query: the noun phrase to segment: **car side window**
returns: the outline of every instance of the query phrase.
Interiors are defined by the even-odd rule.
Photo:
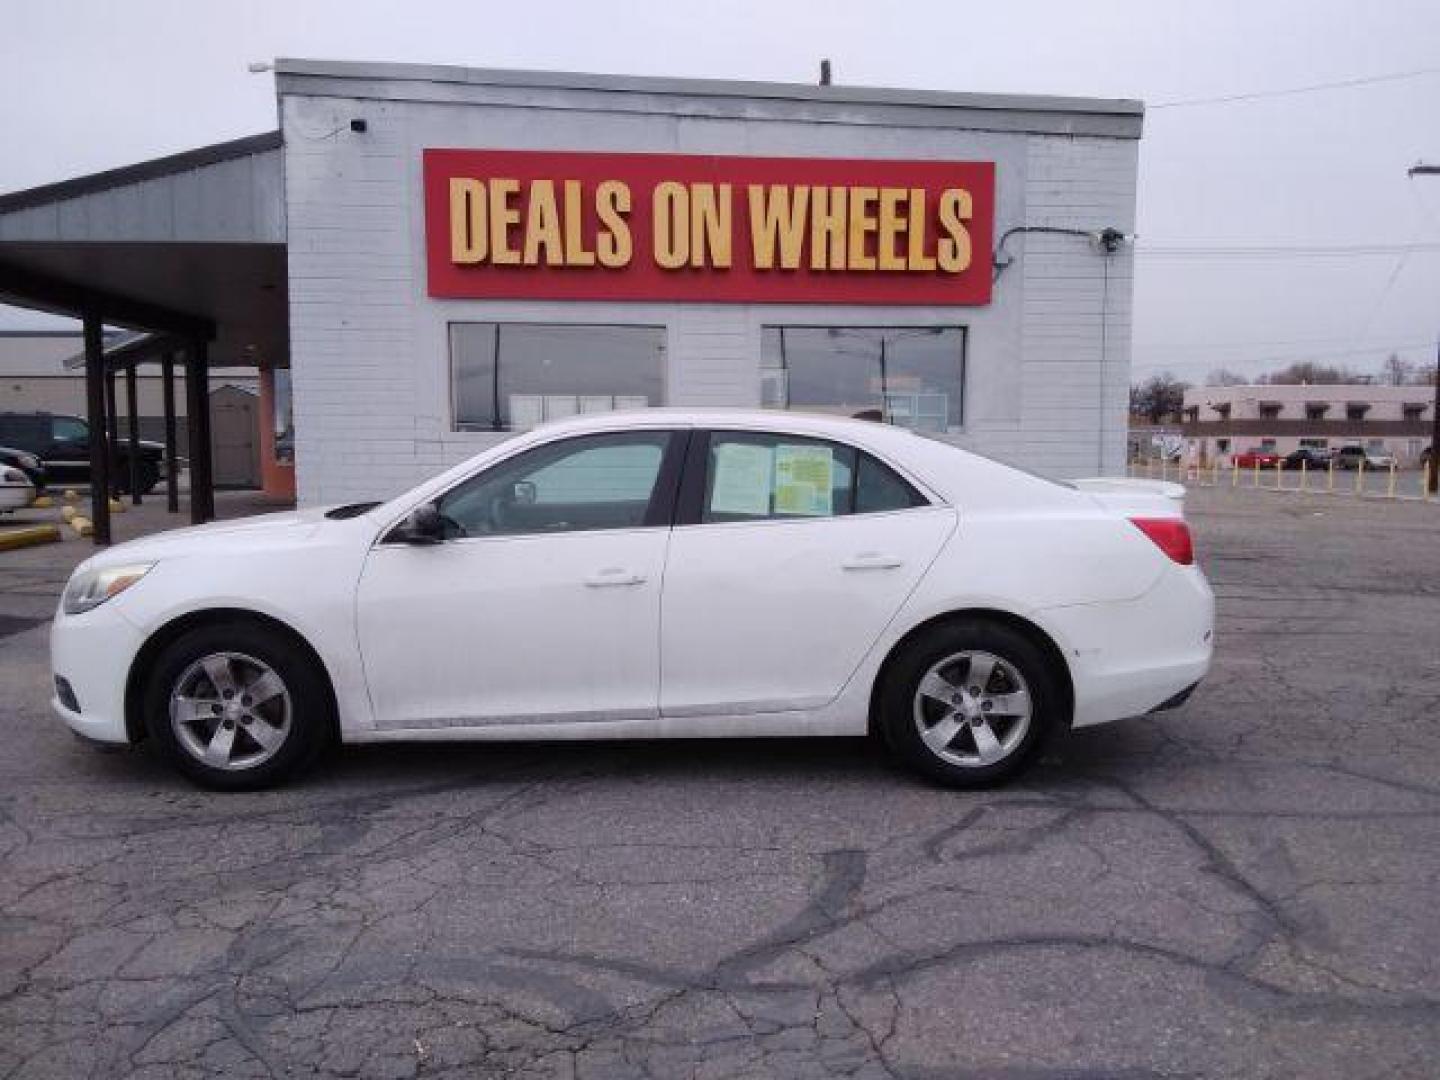
[[[663,430],[583,436],[536,448],[492,467],[447,492],[436,503],[450,537],[495,536],[635,528],[646,524],[672,434]]]
[[[802,436],[763,433],[715,431],[711,433],[699,519],[703,524],[763,520],[797,520],[887,512],[929,505],[926,498],[894,470],[863,451],[837,442]]]
[[[862,451],[858,467],[853,513],[860,514],[888,512],[914,508],[928,505],[928,501],[917,489],[888,466]]]
[[[66,417],[58,417],[53,419],[52,426],[52,438],[55,443],[73,443],[85,441],[88,436],[88,428],[86,424],[74,418]]]
[[[775,519],[799,519],[838,516],[851,513],[856,450],[850,447],[807,437],[738,432],[715,432],[710,438],[705,493],[700,520],[706,523]]]

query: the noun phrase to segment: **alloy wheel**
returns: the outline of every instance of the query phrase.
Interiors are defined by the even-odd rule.
[[[169,699],[170,723],[178,744],[196,760],[209,767],[229,771],[251,769],[271,759],[286,742],[292,726],[292,706],[289,691],[275,669],[251,656],[233,651],[207,654],[188,666],[174,684]]]
[[[980,650],[968,650],[949,655],[931,666],[918,683],[913,702],[914,723],[921,739],[931,752],[946,762],[965,768],[990,767],[1004,760],[1020,746],[1031,726],[1034,705],[1027,683],[1017,667],[1000,656]]]

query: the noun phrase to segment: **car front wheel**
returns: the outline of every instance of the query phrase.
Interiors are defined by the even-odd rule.
[[[1033,761],[1048,735],[1062,724],[1063,699],[1049,658],[1029,637],[1004,623],[966,619],[943,625],[911,644],[889,669],[879,699],[881,726],[889,747],[905,764],[933,779],[953,787],[975,787],[993,784],[1014,776]]]
[[[312,762],[324,746],[330,730],[328,696],[322,678],[308,659],[268,630],[241,621],[202,626],[185,634],[164,649],[151,671],[144,700],[146,727],[154,743],[179,771],[201,786],[222,790],[253,790],[274,785]]]

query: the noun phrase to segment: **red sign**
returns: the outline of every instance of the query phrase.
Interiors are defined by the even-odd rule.
[[[423,153],[429,295],[433,297],[808,303],[972,305],[990,301],[994,206],[994,163],[429,149]]]

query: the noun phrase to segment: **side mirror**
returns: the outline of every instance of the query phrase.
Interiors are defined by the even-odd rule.
[[[404,522],[395,531],[394,538],[406,543],[416,545],[429,545],[441,543],[445,538],[444,520],[437,507],[432,503],[427,503],[414,509]]]

